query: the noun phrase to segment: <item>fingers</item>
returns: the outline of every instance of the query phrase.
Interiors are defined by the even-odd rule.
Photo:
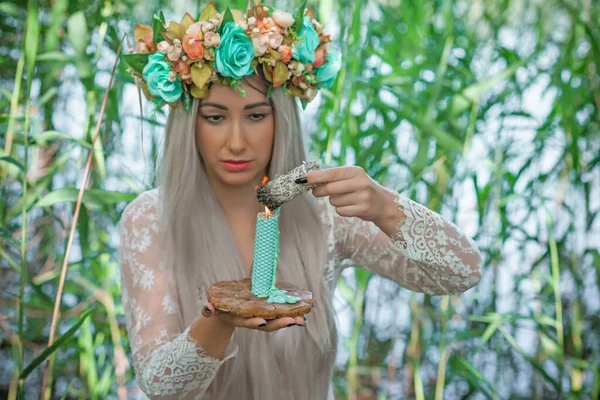
[[[239,318],[245,321],[239,321],[240,327],[245,327],[251,329],[255,329],[266,332],[273,332],[281,329],[292,328],[290,327],[300,326],[302,327],[306,325],[304,317],[300,316],[295,318],[287,317],[279,318],[271,320],[266,321],[260,318]]]
[[[265,319],[256,317],[252,318],[246,318],[237,316],[224,312],[218,316],[223,323],[233,326],[237,328],[259,329],[266,326],[267,322]]]
[[[329,197],[329,202],[332,206],[337,207],[342,207],[356,205],[368,202],[368,199],[360,192],[350,193],[339,195],[333,195]]]
[[[294,327],[306,327],[306,317],[302,316],[298,316],[293,318],[289,317],[280,318],[268,321],[264,327],[259,328],[259,330],[269,332],[277,331],[277,330]]]
[[[259,329],[261,330],[265,328],[268,324],[268,323],[265,319],[261,318],[253,318],[233,317],[237,319],[236,323],[237,322],[236,326],[251,329]]]
[[[321,184],[331,182],[346,180],[354,177],[365,171],[362,168],[353,166],[348,166],[344,167],[340,167],[324,169],[316,171],[312,171],[306,174],[307,182],[303,183],[306,185]]]
[[[215,309],[215,307],[211,304],[212,303],[206,302],[202,308],[201,313],[204,317],[208,318],[223,313],[220,311]]]
[[[312,192],[315,197],[322,197],[336,195],[348,194],[357,191],[360,187],[357,185],[360,183],[353,180],[345,180],[341,181],[336,181],[323,184],[315,188]]]
[[[202,308],[201,312],[204,317],[208,318],[213,317],[217,317],[227,324],[240,328],[254,329],[268,332],[272,332],[289,327],[300,326],[302,327],[306,325],[306,318],[303,316],[278,318],[271,320],[266,320],[262,318],[247,318],[235,316],[226,312],[223,312],[215,309],[211,303],[206,303]]]
[[[298,325],[295,319],[290,317],[284,317],[282,318],[278,318],[273,320],[267,321],[267,324],[259,329],[262,331],[269,332],[273,332],[282,329]]]
[[[349,217],[362,216],[367,213],[368,213],[369,209],[368,205],[364,204],[360,204],[356,205],[352,205],[340,207],[336,207],[336,211],[340,216],[345,217]]]

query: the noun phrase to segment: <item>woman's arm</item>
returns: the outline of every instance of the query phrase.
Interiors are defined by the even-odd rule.
[[[475,243],[453,224],[438,214],[396,193],[392,204],[396,211],[390,212],[388,217],[378,220],[379,224],[355,218],[343,218],[338,215],[334,218],[336,226],[336,246],[342,258],[350,259],[357,265],[392,280],[411,290],[435,295],[454,294],[462,293],[477,284],[481,277],[481,258]]]
[[[200,316],[187,328],[180,327],[178,302],[171,275],[166,266],[160,264],[160,241],[158,237],[158,214],[156,206],[156,192],[149,192],[142,195],[128,206],[124,212],[121,220],[120,247],[122,298],[129,340],[135,369],[140,387],[151,398],[185,398],[204,393],[216,375],[219,368],[226,359],[235,356],[237,348],[227,349],[234,328],[225,327],[216,320]]]
[[[353,260],[356,265],[386,277],[409,289],[436,295],[461,293],[475,285],[481,279],[481,259],[476,244],[453,224],[433,211],[377,184],[362,169],[354,167],[343,167],[307,173],[307,184],[322,183],[312,193],[317,197],[329,197],[330,208],[329,212],[333,217],[335,247],[340,258]]]

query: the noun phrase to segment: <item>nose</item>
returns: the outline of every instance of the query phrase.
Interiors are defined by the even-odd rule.
[[[228,149],[234,154],[240,154],[245,148],[245,140],[242,127],[241,128],[241,123],[237,122],[232,125],[230,134],[228,135],[228,139],[226,144]]]

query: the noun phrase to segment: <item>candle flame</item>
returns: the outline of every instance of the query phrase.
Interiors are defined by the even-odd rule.
[[[270,217],[271,216],[271,212],[267,206],[265,206],[265,215],[266,217]]]

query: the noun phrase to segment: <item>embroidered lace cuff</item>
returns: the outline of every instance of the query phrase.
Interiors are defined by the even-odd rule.
[[[229,345],[224,359],[220,360],[206,355],[204,351],[199,345],[189,334],[189,328],[174,340],[163,345],[152,352],[147,360],[142,364],[141,373],[138,377],[141,389],[149,396],[176,396],[180,398],[187,398],[192,394],[197,395],[205,392],[214,379],[220,366],[228,359],[236,355],[238,350],[237,345]]]
[[[401,195],[396,195],[395,202],[404,216],[399,222],[397,226],[396,231],[392,238],[397,247],[403,250],[407,250],[409,234],[411,227],[415,221],[415,216],[412,210],[412,207],[420,205]]]
[[[222,361],[218,359],[207,355],[205,351],[196,341],[190,334],[190,326],[184,332],[185,337],[190,344],[195,347],[196,353],[203,361],[208,363],[215,364],[219,366],[229,359],[237,355],[239,349],[238,345],[234,344],[232,339],[226,348],[226,352]]]

